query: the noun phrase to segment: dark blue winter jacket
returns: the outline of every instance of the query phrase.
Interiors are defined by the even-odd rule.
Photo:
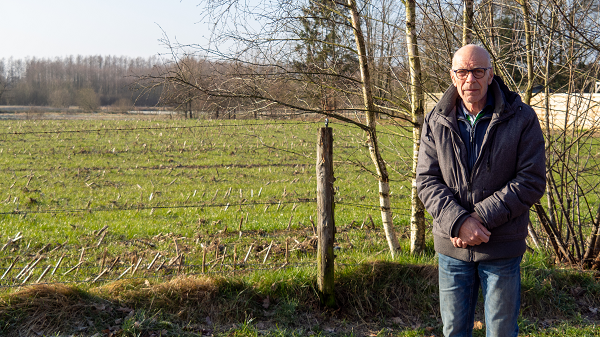
[[[425,117],[420,144],[416,179],[418,194],[428,212],[433,218],[434,245],[437,252],[465,261],[478,261],[521,256],[526,250],[527,225],[529,221],[529,208],[541,198],[545,189],[545,151],[544,140],[537,116],[531,107],[523,103],[517,93],[510,91],[499,77],[495,76],[488,89],[494,96],[493,110],[483,136],[479,152],[471,166],[466,142],[462,139],[456,104],[461,102],[455,86],[450,86],[433,110]],[[489,242],[474,246],[469,246],[465,249],[454,247],[451,241],[455,230],[472,212],[476,212],[491,233]],[[478,124],[475,138],[480,138]]]

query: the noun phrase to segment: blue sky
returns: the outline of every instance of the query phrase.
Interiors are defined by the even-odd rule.
[[[199,1],[193,0],[0,0],[0,58],[23,58],[27,57],[46,58],[62,57],[70,55],[108,55],[138,57],[147,57],[166,52],[165,46],[159,41],[163,36],[163,30],[171,40],[176,40],[182,43],[204,43],[210,34],[208,24],[201,22],[202,17],[201,8],[197,7]]]

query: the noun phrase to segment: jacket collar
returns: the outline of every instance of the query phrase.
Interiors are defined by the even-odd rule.
[[[473,118],[477,120],[484,117],[490,117],[494,111],[495,107],[495,102],[494,95],[493,91],[488,91],[486,102],[486,104],[482,110],[478,112],[478,114],[474,116],[469,113],[466,108],[463,101],[459,101],[461,102],[456,104],[458,109],[457,111],[458,115],[457,116],[458,119],[464,119],[468,120],[470,124],[474,124]]]
[[[512,106],[519,97],[517,93],[510,91],[499,76],[494,76],[494,78],[488,89],[493,91],[493,93],[495,100],[495,107],[492,116],[492,120],[508,118],[514,114],[514,109],[508,109],[508,105]],[[454,85],[450,85],[436,106],[434,112],[440,115],[450,121],[455,121],[457,111],[456,107],[459,97],[457,89]]]

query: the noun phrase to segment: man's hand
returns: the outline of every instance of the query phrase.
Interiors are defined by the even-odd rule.
[[[465,220],[461,227],[459,231],[459,236],[451,239],[455,247],[465,248],[469,245],[474,246],[489,241],[489,237],[492,233],[482,224],[482,220],[476,212],[473,212],[470,217]]]

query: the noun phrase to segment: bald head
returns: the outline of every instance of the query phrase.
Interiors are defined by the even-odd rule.
[[[458,69],[457,64],[466,59],[476,60],[478,64],[484,64],[483,66],[487,67],[491,67],[491,59],[489,54],[486,49],[480,46],[473,44],[468,44],[458,49],[454,55],[452,62],[452,69]]]
[[[454,55],[450,74],[453,84],[456,88],[467,110],[474,116],[485,107],[487,96],[488,86],[492,83],[494,75],[489,54],[484,48],[471,44],[461,47]]]

